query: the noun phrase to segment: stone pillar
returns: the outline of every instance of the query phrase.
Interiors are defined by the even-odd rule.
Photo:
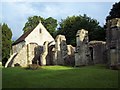
[[[87,65],[89,61],[90,57],[90,52],[89,54],[90,50],[89,52],[88,41],[88,31],[87,31],[83,29],[80,30],[79,29],[76,35],[76,43],[77,43],[75,55],[75,66]]]
[[[56,41],[55,48],[55,59],[54,63],[58,64],[59,65],[64,65],[64,60],[67,56],[67,48],[66,39],[64,35],[58,35],[55,40]]]
[[[41,65],[46,65],[46,57],[48,53],[48,43],[50,42],[46,41],[45,40],[43,47],[43,51],[41,55]]]
[[[76,48],[71,45],[67,45],[68,55],[74,55],[75,49]]]
[[[107,21],[106,26],[106,30],[107,42],[106,40],[107,44],[107,48],[108,52],[107,50],[108,54],[107,52],[108,58],[108,64],[110,67],[111,68],[120,66],[120,18],[114,18],[112,19]]]
[[[74,47],[71,45],[67,45],[67,49],[68,53],[67,51],[67,57],[65,59],[65,65],[67,65],[74,66],[75,64],[75,57],[74,53],[75,51],[75,47]]]

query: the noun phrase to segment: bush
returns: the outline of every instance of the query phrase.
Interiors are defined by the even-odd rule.
[[[120,65],[112,65],[111,64],[110,69],[115,70],[120,70]]]
[[[34,70],[38,69],[39,65],[35,64],[30,64],[29,66],[28,64],[28,69],[33,70]]]

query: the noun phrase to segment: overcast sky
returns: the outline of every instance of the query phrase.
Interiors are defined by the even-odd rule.
[[[65,19],[68,16],[77,15],[81,15],[86,14],[90,17],[98,20],[101,26],[103,26],[105,22],[105,19],[109,12],[112,7],[112,5],[116,2],[53,2],[55,3],[51,2],[2,2],[1,4],[0,2],[0,6],[3,6],[1,7],[0,8],[0,22],[5,23],[7,23],[10,28],[11,28],[13,35],[12,39],[16,40],[19,36],[23,34],[23,32],[22,30],[26,22],[28,17],[36,15],[41,16],[45,18],[52,17],[58,20],[59,23],[61,19]]]

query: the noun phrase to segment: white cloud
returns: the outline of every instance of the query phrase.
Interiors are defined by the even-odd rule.
[[[22,28],[23,28],[26,21],[28,17],[29,16],[37,13],[38,11],[34,9],[32,5],[29,3],[25,3],[21,2],[21,3],[16,2],[12,2],[8,3],[9,2],[5,2],[3,3],[2,4],[2,14],[3,22],[5,22],[9,25],[12,30],[13,34],[13,38],[15,38],[21,35],[22,33]]]
[[[3,6],[2,10],[3,22],[5,22],[9,25],[12,30],[13,34],[13,38],[18,38],[22,33],[22,28],[24,27],[25,23],[26,22],[28,17],[31,16],[36,15],[41,16],[45,18],[50,17],[56,18],[58,20],[66,18],[68,16],[83,14],[86,14],[91,17],[96,19],[101,22],[105,21],[104,20],[104,18],[108,12],[107,10],[109,10],[112,5],[112,3],[110,4],[106,3],[97,3],[99,4],[93,3],[56,3],[50,2],[52,3],[45,2],[47,3],[41,2],[36,2],[38,3],[30,2],[3,2],[2,6]],[[20,0],[18,1],[22,1],[24,0]],[[17,0],[13,0],[15,1]]]
[[[53,6],[51,6],[47,5],[46,7],[45,5],[45,9],[40,13],[47,17],[53,16],[54,17],[58,16],[65,15],[68,10],[66,11],[65,7],[63,10],[61,5],[57,6],[59,7]]]
[[[17,16],[22,17],[23,17],[27,15],[34,14],[39,11],[35,10],[34,10],[32,6],[30,5],[32,4],[26,3],[4,3],[3,6],[3,14],[11,14],[12,16],[10,17],[19,17]],[[4,6],[5,4],[5,8],[4,10]]]
[[[59,20],[66,17],[67,16],[75,15],[79,13],[78,12],[77,10],[79,9],[74,10],[76,9],[72,8],[73,7],[75,6],[71,6],[67,3],[50,3],[48,4],[44,4],[43,8],[44,7],[45,8],[40,9],[39,15],[41,15],[45,17],[53,17],[59,19]],[[67,6],[67,4],[68,4],[68,5]]]

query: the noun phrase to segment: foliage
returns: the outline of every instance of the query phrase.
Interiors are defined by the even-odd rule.
[[[2,61],[2,26],[0,22],[0,65]]]
[[[107,20],[115,18],[120,18],[120,2],[113,4],[111,11],[110,10],[109,14],[106,19]]]
[[[56,30],[57,24],[57,20],[51,17],[50,17],[46,19],[45,19],[44,23],[45,27],[54,38],[56,36],[54,35]]]
[[[41,22],[45,27],[48,31],[49,33],[50,31],[50,33],[54,38],[54,33],[56,29],[57,25],[57,20],[51,17],[47,18],[46,19],[41,17],[42,16],[32,16],[34,17],[29,17],[28,20],[25,25],[23,29],[24,33],[29,30],[33,30],[39,23],[41,20]]]
[[[84,14],[84,16],[78,15],[80,16],[74,16],[68,17],[65,19],[61,20],[60,24],[60,28],[58,30],[57,34],[61,34],[65,35],[67,40],[67,44],[71,44],[75,46],[76,40],[76,34],[78,30],[83,29],[88,30],[89,34],[89,38],[90,42],[92,40],[105,40],[105,31],[100,25],[99,27],[99,23],[96,21],[98,20],[92,19]]]
[[[28,65],[27,69],[34,70],[38,69],[40,67],[36,64],[31,64],[29,65]]]
[[[37,26],[40,21],[43,23],[44,20],[45,19],[39,16],[32,16],[34,17],[29,17],[27,23],[26,21],[25,25],[23,29],[24,33],[28,31],[28,30],[32,30]]]
[[[12,34],[11,29],[9,28],[7,24],[4,23],[2,26],[2,63],[4,66],[10,56],[10,53],[12,41],[11,42]]]
[[[16,67],[12,68],[3,68],[2,70],[3,78],[2,76],[3,82],[2,81],[3,89],[6,88],[117,88],[118,86],[118,71],[114,70],[106,69],[104,65],[96,65],[94,66],[87,66],[79,68],[62,66],[42,66],[42,69],[32,70],[27,70],[23,68]]]

